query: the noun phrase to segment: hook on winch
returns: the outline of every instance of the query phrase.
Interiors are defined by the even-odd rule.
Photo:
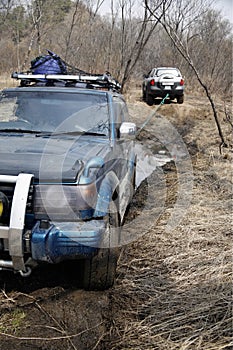
[[[24,271],[20,270],[19,272],[22,277],[27,277],[31,275],[32,271],[32,269],[30,267],[26,266],[26,271]]]

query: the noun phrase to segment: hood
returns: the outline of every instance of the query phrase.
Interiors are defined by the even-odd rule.
[[[107,147],[106,141],[102,141],[95,138],[86,137],[82,136],[77,138],[71,137],[62,137],[57,138],[35,137],[35,135],[29,135],[24,134],[16,136],[8,135],[0,135],[0,174],[5,175],[18,175],[20,172],[33,174],[36,182],[65,182],[70,183],[76,181],[77,177],[87,160],[102,153],[103,149]]]

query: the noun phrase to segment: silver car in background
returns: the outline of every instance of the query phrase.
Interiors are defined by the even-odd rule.
[[[160,67],[156,68],[153,68],[148,74],[144,76],[143,84],[142,85],[142,90],[143,100],[147,102],[148,105],[153,105],[155,101],[153,100],[157,97],[163,98],[168,95],[171,100],[177,99],[177,103],[182,104],[184,100],[184,80],[179,69],[171,67]]]

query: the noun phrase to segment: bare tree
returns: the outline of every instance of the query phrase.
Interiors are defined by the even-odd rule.
[[[11,10],[14,4],[13,0],[0,0],[0,13],[1,15],[0,20],[0,24],[4,23],[4,22],[7,17],[7,16]]]
[[[128,18],[129,25],[134,25],[135,30],[130,29],[131,35],[129,36],[131,44],[130,47],[126,54],[125,45],[126,30],[130,30],[125,28],[125,19],[123,22],[123,18],[125,15],[125,4],[124,0],[121,4],[122,34],[121,32],[122,40],[122,50],[123,54],[121,67],[121,71],[122,91],[124,91],[125,85],[129,79],[148,41],[154,32],[157,26],[160,22],[160,17],[164,16],[163,15],[163,11],[156,20],[152,21],[153,17],[153,12],[149,11],[148,7],[145,2],[142,8],[143,12],[143,16],[139,19],[136,20],[129,15]],[[167,8],[169,8],[171,0],[155,0],[155,10],[163,8],[165,12]],[[132,9],[129,7],[130,15]]]
[[[228,21],[222,20],[217,11],[212,10],[208,10],[208,12],[198,20],[196,25],[198,28],[198,35],[195,36],[190,43],[190,54],[197,67],[199,72],[204,78],[211,92],[211,94],[217,91],[225,97],[230,96],[232,80],[232,61],[232,37],[233,39],[232,27]]]
[[[72,13],[72,18],[69,31],[67,36],[66,43],[65,54],[64,59],[67,60],[68,53],[70,48],[72,33],[73,33],[76,22],[76,20],[80,3],[80,0],[76,0],[74,7],[73,14]]]
[[[112,48],[113,46],[112,41],[113,43],[113,38],[116,22],[117,15],[114,11],[114,0],[111,0],[111,6],[110,4],[111,12],[111,27],[109,35],[108,43],[107,56],[106,65],[107,63],[107,71],[111,70],[110,69],[112,53]]]
[[[193,71],[198,81],[204,90],[212,108],[213,114],[216,124],[221,141],[220,150],[222,146],[227,147],[219,120],[216,107],[208,85],[204,80],[204,77],[199,72],[192,58],[190,51],[190,44],[195,37],[199,35],[198,31],[198,27],[195,26],[195,32],[194,29],[194,24],[205,14],[206,14],[212,1],[206,0],[171,0],[171,7],[165,12],[163,6],[160,8],[154,6],[153,1],[145,0],[146,7],[153,18],[154,17],[155,21],[161,24],[174,45],[181,55],[186,61]]]
[[[93,18],[99,13],[99,11],[101,8],[105,0],[85,0],[85,2],[87,6],[88,10],[89,8],[90,13]]]

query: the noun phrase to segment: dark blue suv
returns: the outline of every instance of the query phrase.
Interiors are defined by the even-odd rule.
[[[135,188],[136,157],[134,148],[135,124],[130,122],[125,101],[121,94],[117,91],[118,85],[104,77],[56,76],[35,76],[15,73],[14,77],[21,80],[21,86],[2,90],[0,97],[0,269],[8,269],[18,272],[23,276],[29,275],[34,267],[44,262],[54,264],[71,259],[83,261],[83,288],[88,289],[105,289],[113,285],[121,241],[121,225]]]

